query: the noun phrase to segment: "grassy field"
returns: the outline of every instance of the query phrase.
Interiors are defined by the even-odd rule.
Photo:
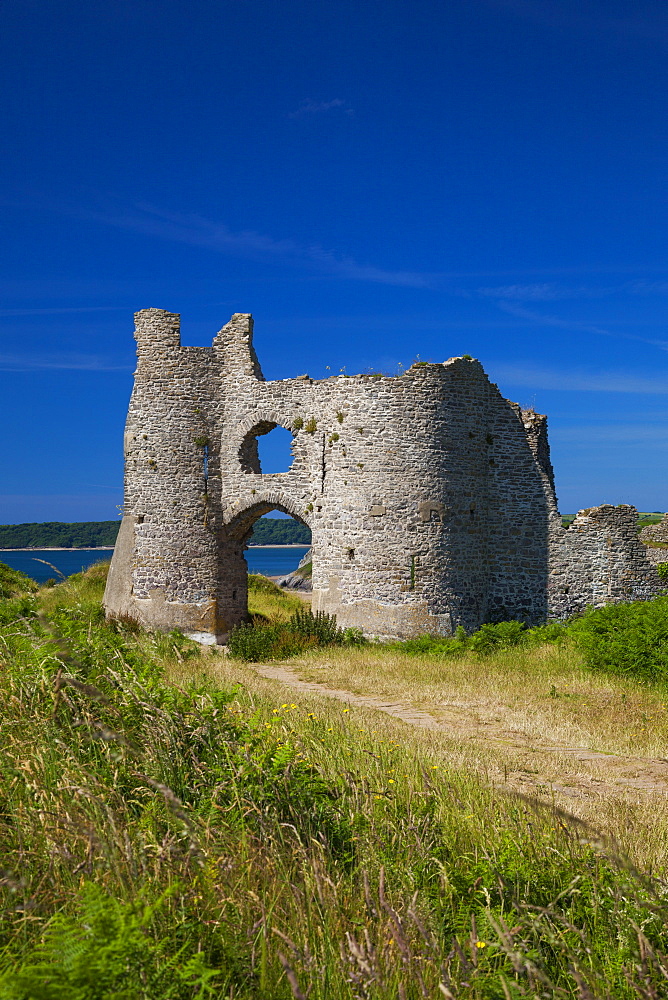
[[[666,693],[653,686],[587,674],[567,644],[450,661],[367,647],[318,650],[282,666],[296,677],[316,677],[322,690],[303,693],[260,675],[257,668],[200,648],[177,634],[159,636],[104,622],[99,608],[105,571],[98,568],[36,595],[20,593],[20,583],[0,601],[0,893],[0,996],[3,1000],[217,998],[344,1000],[423,998],[659,998],[668,988],[665,808],[650,790],[590,799],[573,798],[564,809],[556,793],[521,794],[502,778],[504,764],[543,754],[547,742],[629,753],[646,762],[663,747]],[[453,726],[419,730],[356,699],[387,698],[428,711],[438,725],[455,712]],[[259,586],[251,589],[252,612],[272,621],[288,617],[300,602]],[[521,747],[494,745],[484,723],[493,719]],[[349,704],[326,697],[328,684],[349,689]]]

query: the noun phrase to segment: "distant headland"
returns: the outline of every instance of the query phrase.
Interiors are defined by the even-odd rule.
[[[107,548],[115,545],[120,525],[120,520],[94,522],[53,522],[0,525],[0,549],[72,549]],[[310,545],[311,533],[307,526],[291,519],[261,518],[255,524],[250,541],[250,545]]]

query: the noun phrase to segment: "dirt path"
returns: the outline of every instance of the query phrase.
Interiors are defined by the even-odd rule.
[[[328,697],[351,705],[380,711],[409,725],[438,732],[462,741],[501,750],[525,751],[531,755],[532,768],[514,769],[506,774],[506,783],[525,790],[546,788],[570,797],[600,797],[613,791],[618,795],[625,792],[648,792],[668,794],[668,760],[634,757],[594,751],[579,747],[536,744],[522,734],[489,724],[472,724],[470,713],[460,715],[454,710],[448,710],[447,718],[440,718],[408,704],[330,687],[318,682],[302,680],[294,667],[284,664],[247,664],[263,677],[283,683],[296,691]],[[568,770],[561,780],[555,781],[548,774],[560,769],[560,757]],[[571,773],[567,765],[570,757],[576,769]],[[594,774],[586,773],[593,766]]]
[[[288,596],[293,597],[297,597],[310,607],[312,603],[312,591],[305,591],[295,588],[281,587],[282,592]],[[281,578],[277,577],[272,579],[275,581]]]

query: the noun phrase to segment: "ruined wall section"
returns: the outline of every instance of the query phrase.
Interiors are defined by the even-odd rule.
[[[234,379],[225,392],[227,402],[221,459],[226,470],[222,506],[230,537],[244,540],[252,524],[253,512],[278,506],[313,528],[313,607],[336,614],[342,624],[357,626],[380,636],[450,631],[460,623],[471,630],[485,620],[491,574],[504,594],[507,616],[537,620],[545,608],[546,553],[543,534],[531,527],[546,519],[542,480],[516,408],[492,392],[480,363],[460,357],[443,364],[416,365],[400,378],[377,376],[336,377],[317,383],[307,377],[270,383]],[[294,430],[294,462],[289,472],[263,476],[252,462],[251,438],[277,424]],[[500,464],[512,462],[518,471],[500,479],[489,456],[491,440],[495,439]],[[515,568],[524,566],[531,553],[534,561],[511,593],[509,581]]]
[[[522,411],[519,406],[503,398],[494,384],[488,383],[485,392],[489,416],[484,440],[479,444],[485,456],[488,474],[488,541],[490,553],[490,574],[483,621],[521,620],[533,625],[545,620],[547,608],[548,538],[550,521],[558,517],[544,416]]]
[[[664,547],[651,547],[643,543],[644,553],[646,559],[655,568],[662,564],[668,563],[668,544]]]
[[[154,627],[180,627],[195,633],[215,632],[218,627],[216,600],[218,565],[216,527],[220,520],[220,466],[209,440],[215,440],[221,402],[216,395],[216,364],[211,348],[181,348],[178,315],[151,308],[135,315],[138,362],[125,432],[125,492],[123,544],[114,562],[122,562],[127,581],[124,594],[113,594],[119,567],[113,566],[111,588],[104,600],[108,607],[115,605],[115,613],[126,614]]]
[[[532,408],[524,410],[512,404],[522,422],[527,441],[532,452],[541,478],[548,508],[548,513],[551,518],[558,514],[557,499],[555,489],[554,471],[551,460],[547,426],[547,416],[537,413]]]
[[[551,617],[564,617],[581,612],[589,605],[598,606],[608,603],[648,599],[661,591],[662,587],[655,569],[646,557],[646,550],[637,536],[637,508],[627,505],[604,505],[580,511],[567,530],[556,525],[550,534],[550,573],[548,585],[548,612]]]
[[[245,387],[228,409],[224,435],[228,475],[223,499],[224,515],[232,537],[251,526],[245,514],[263,504],[277,506],[307,523],[313,531],[314,607],[337,614],[342,624],[358,626],[379,635],[405,634],[407,629],[436,630],[450,626],[432,615],[422,588],[433,567],[416,568],[420,546],[412,534],[421,518],[419,503],[433,499],[437,511],[442,504],[433,484],[433,464],[419,456],[433,446],[433,434],[422,434],[423,444],[414,444],[414,421],[425,420],[425,385],[416,390],[410,407],[411,381],[368,376],[338,377],[315,383],[307,377]],[[248,435],[277,423],[294,431],[294,462],[289,472],[265,476],[250,469],[243,459],[248,453]]]
[[[648,561],[655,567],[664,563],[668,563],[668,512],[659,523],[653,525],[649,525],[642,529],[639,535],[639,539],[645,548],[645,555]]]
[[[650,543],[668,546],[668,513],[666,513],[660,522],[643,528],[639,535],[639,540],[646,545]]]
[[[458,359],[445,365],[417,366],[401,378],[368,376],[338,377],[315,383],[307,377],[268,383],[235,379],[224,392],[228,401],[222,437],[222,461],[226,469],[222,505],[230,537],[242,539],[252,524],[246,513],[276,506],[305,521],[313,531],[314,606],[338,615],[342,624],[358,626],[379,635],[398,635],[427,630],[449,632],[453,622],[468,621],[469,610],[479,606],[484,573],[471,572],[476,557],[484,567],[484,518],[471,526],[470,505],[481,492],[485,471],[461,426],[467,421],[481,429],[485,419],[475,401],[485,378],[478,363]],[[264,476],[252,467],[250,438],[277,424],[294,431],[294,462],[289,472]],[[480,536],[478,544],[470,544],[471,532]],[[459,538],[462,526],[468,541]]]

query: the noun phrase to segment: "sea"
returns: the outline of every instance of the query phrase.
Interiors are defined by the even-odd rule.
[[[20,571],[31,577],[39,583],[43,583],[50,579],[58,580],[86,569],[96,563],[110,560],[114,549],[88,549],[79,548],[55,550],[51,549],[11,550],[0,550],[0,562]],[[268,576],[282,576],[295,570],[309,546],[305,545],[293,546],[250,546],[245,553],[249,572],[258,573]]]

